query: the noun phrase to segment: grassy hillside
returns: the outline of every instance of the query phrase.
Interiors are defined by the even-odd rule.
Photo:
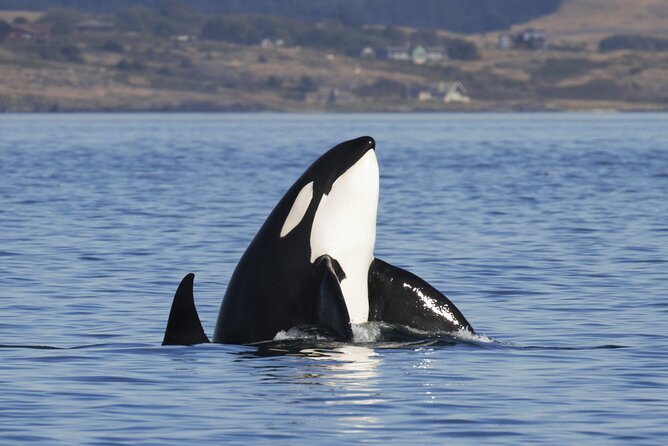
[[[651,37],[656,15],[661,16],[661,3],[644,0],[647,10],[633,10],[637,17],[647,17],[646,27],[639,27],[640,19],[632,26],[641,36],[607,38],[599,51],[600,40],[628,29],[623,26],[597,32],[597,37],[567,31],[576,27],[575,17],[589,7],[588,23],[602,23],[607,20],[603,0],[568,0],[554,15],[518,27],[545,25],[550,41],[550,50],[498,49],[498,33],[472,36],[425,29],[345,23],[337,19],[316,23],[292,18],[244,14],[219,16],[202,13],[181,2],[166,2],[161,9],[122,8],[113,14],[95,14],[69,10],[54,10],[43,15],[16,11],[0,13],[0,57],[0,111],[255,110],[304,111],[513,110],[580,110],[585,109],[668,110],[668,52],[661,38]],[[384,58],[386,47],[408,45],[442,49],[441,59],[417,63]],[[16,20],[30,24],[37,22],[53,25],[51,36],[46,42],[18,41],[2,34]],[[76,24],[89,19],[112,24],[112,28],[94,31],[79,30]],[[464,86],[452,102],[449,90],[458,80]],[[629,11],[620,1],[609,6],[623,16]],[[462,94],[471,100],[461,100]]]
[[[546,30],[555,40],[588,41],[595,43],[609,34],[643,34],[668,36],[668,0],[564,0],[563,4],[555,13],[532,20],[526,23],[516,25],[513,29],[517,30],[527,26]]]
[[[102,1],[80,0],[0,0],[0,9],[46,10],[54,8],[67,8],[96,13],[113,13],[125,7],[142,6],[154,9],[169,8],[179,3],[209,14],[251,14],[274,15],[312,21],[335,19],[348,24],[376,24],[441,29],[457,32],[473,33],[504,29],[512,25],[554,12],[559,6],[562,0],[401,0],[188,0],[106,0]]]

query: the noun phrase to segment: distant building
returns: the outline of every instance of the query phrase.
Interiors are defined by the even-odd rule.
[[[456,102],[461,103],[469,103],[471,99],[467,90],[461,82],[457,81],[450,83],[440,82],[438,90],[445,95],[443,97],[443,102],[448,103]]]
[[[110,22],[105,22],[94,19],[88,19],[77,23],[71,28],[75,31],[82,32],[109,32],[114,30],[114,24]]]
[[[442,47],[427,47],[419,45],[413,47],[406,45],[407,46],[391,47],[386,47],[385,52],[386,58],[390,60],[403,61],[411,61],[416,64],[423,64],[429,62],[436,62],[447,59],[447,55],[446,50]]]
[[[434,100],[434,96],[432,94],[430,90],[420,90],[417,95],[417,99],[421,102],[430,101]]]
[[[360,57],[364,59],[372,59],[376,57],[376,54],[374,49],[368,46],[364,48],[363,48],[361,52],[360,53]]]
[[[282,47],[286,44],[285,43],[283,39],[279,39],[273,40],[269,38],[265,38],[260,42],[260,46],[265,49],[269,49],[273,48]]]
[[[448,59],[446,50],[442,47],[425,47],[426,51],[426,56],[427,62],[436,62]]]
[[[175,42],[182,43],[194,42],[197,41],[197,36],[193,35],[190,35],[183,34],[179,35],[172,35],[169,39]]]
[[[529,28],[519,33],[515,34],[511,37],[512,47],[516,49],[535,50],[547,50],[549,46],[547,37],[544,31]]]
[[[471,100],[467,90],[461,82],[456,81],[454,82],[441,82],[432,85],[427,89],[422,89],[417,92],[417,99],[422,102],[429,101],[441,101],[447,103],[469,103]]]
[[[407,46],[398,46],[386,47],[385,52],[386,58],[390,60],[403,61],[409,61],[412,59],[410,50],[410,46],[406,45]]]
[[[54,24],[50,23],[32,23],[28,24],[13,24],[7,35],[7,39],[22,42],[49,43],[51,40],[51,30]]]
[[[499,49],[503,50],[507,50],[511,48],[512,43],[511,36],[507,34],[500,34],[498,37],[498,45]]]
[[[414,64],[423,64],[427,62],[427,55],[428,55],[427,51],[425,47],[418,45],[420,46],[415,47],[411,53],[411,58]]]

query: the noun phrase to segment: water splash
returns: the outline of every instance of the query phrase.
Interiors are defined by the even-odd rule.
[[[380,341],[382,338],[382,330],[380,325],[376,323],[367,323],[363,324],[352,324],[353,338],[354,343],[374,343]]]
[[[455,344],[460,341],[473,344],[502,344],[486,335],[472,333],[464,328],[454,332],[433,332],[420,330],[401,325],[378,322],[367,322],[365,323],[352,325],[353,341],[345,343],[378,347],[402,345],[425,344],[439,343],[445,345]],[[339,337],[329,330],[314,326],[298,326],[285,331],[278,332],[273,340],[278,342],[285,341],[314,341],[335,342],[340,341]]]
[[[503,343],[487,336],[483,334],[476,333],[472,333],[472,332],[466,329],[459,329],[458,331],[453,333],[452,336],[456,338],[461,340],[474,342],[479,343],[491,343],[500,344],[498,343],[504,344]]]

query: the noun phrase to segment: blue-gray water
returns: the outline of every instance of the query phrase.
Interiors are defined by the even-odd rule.
[[[351,444],[666,444],[668,424],[668,116],[648,114],[435,115],[0,115],[0,380],[0,444],[58,444]],[[484,338],[415,344],[366,343],[266,350],[243,346],[160,347],[174,290],[185,273],[196,272],[195,297],[205,329],[211,335],[226,283],[243,250],[284,191],[319,154],[342,140],[366,134],[376,137],[381,181],[376,256],[417,273],[449,296]],[[43,345],[65,349],[26,348]]]

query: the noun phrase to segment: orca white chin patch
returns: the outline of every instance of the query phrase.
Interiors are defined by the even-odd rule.
[[[323,196],[316,211],[310,236],[311,262],[326,254],[337,260],[347,277],[340,283],[352,324],[368,321],[369,306],[368,293],[368,271],[373,258],[376,229],[376,219],[379,191],[379,169],[374,149],[370,150],[334,182],[329,194]]]

